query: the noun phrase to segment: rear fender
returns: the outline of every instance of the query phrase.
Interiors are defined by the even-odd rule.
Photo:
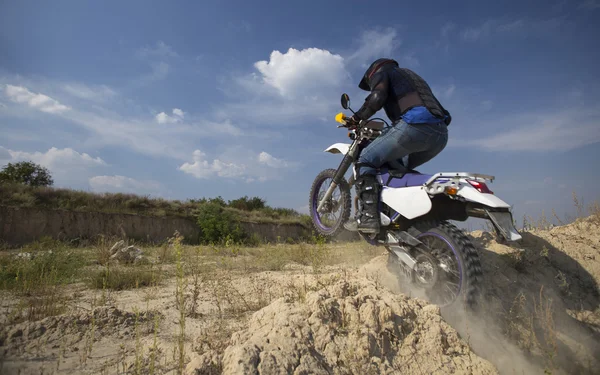
[[[468,209],[470,216],[482,218],[489,220],[495,228],[498,234],[500,234],[506,241],[513,242],[521,240],[522,237],[514,225],[510,205],[495,195],[487,193],[482,193],[468,184],[464,184],[459,190],[457,194],[468,201],[480,205],[480,209]]]
[[[463,183],[457,193],[457,195],[462,197],[468,201],[477,203],[493,208],[510,208],[510,205],[495,195],[486,193],[482,193],[467,183]]]

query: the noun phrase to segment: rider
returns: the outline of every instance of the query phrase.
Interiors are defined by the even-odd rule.
[[[386,165],[397,170],[408,171],[432,159],[445,148],[448,138],[447,126],[451,123],[451,117],[435,97],[427,83],[418,75],[409,69],[401,68],[394,59],[381,58],[374,61],[366,71],[358,86],[363,90],[370,92],[361,108],[349,120],[349,127],[357,127],[359,120],[367,120],[382,108],[392,122],[392,126],[383,130],[380,136],[363,149],[356,165],[356,190],[360,203],[357,219],[346,224],[346,229],[353,231],[359,230],[364,233],[378,233],[380,228],[379,205],[380,186],[376,178],[377,170]]]

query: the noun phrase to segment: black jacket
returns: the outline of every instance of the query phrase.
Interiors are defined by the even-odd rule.
[[[425,106],[432,115],[450,124],[451,117],[434,95],[428,84],[417,73],[405,68],[400,68],[397,62],[391,59],[378,59],[368,68],[359,84],[359,88],[370,92],[361,108],[354,115],[360,119],[366,120],[382,108],[390,120],[394,122],[400,119],[402,115],[412,108],[419,106]]]

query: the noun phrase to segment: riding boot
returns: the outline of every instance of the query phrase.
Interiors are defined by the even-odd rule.
[[[380,186],[375,176],[367,174],[358,178],[356,181],[356,190],[359,201],[359,206],[357,220],[346,224],[345,227],[348,230],[355,231],[357,230],[363,233],[378,233],[380,229],[379,200]]]

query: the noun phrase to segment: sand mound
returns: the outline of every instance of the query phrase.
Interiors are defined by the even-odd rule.
[[[224,374],[273,374],[277,373],[300,374],[335,374],[358,373],[364,374],[421,373],[426,374],[471,373],[483,374],[497,373],[490,363],[471,353],[467,345],[459,339],[457,332],[443,321],[438,308],[423,301],[393,294],[370,281],[362,279],[347,281],[343,280],[321,290],[307,294],[305,301],[289,301],[282,298],[254,314],[248,323],[248,328],[233,334],[230,346],[224,351],[221,365]],[[196,368],[197,373],[208,373],[208,368]],[[210,362],[200,359],[195,364]]]
[[[497,243],[491,234],[477,231],[470,234],[479,252],[484,270],[484,311],[478,323],[468,322],[476,334],[472,338],[472,343],[477,352],[485,358],[494,358],[499,348],[490,343],[489,332],[495,337],[506,336],[522,350],[528,361],[536,362],[542,368],[561,369],[570,373],[585,373],[586,369],[597,368],[600,364],[600,294],[597,286],[600,281],[600,228],[593,217],[563,226],[523,233],[523,239],[518,247],[510,247]],[[446,318],[462,334],[460,319]]]
[[[600,367],[600,229],[598,221],[590,218],[547,230],[523,232],[523,242],[515,246],[500,245],[489,232],[472,232],[470,236],[480,255],[484,273],[480,314],[468,314],[427,304],[421,292],[401,283],[387,268],[387,254],[373,257],[367,264],[322,267],[316,274],[307,266],[291,265],[282,271],[260,274],[224,272],[218,278],[199,284],[197,312],[188,316],[186,324],[185,360],[189,374],[265,374],[278,373],[301,374],[369,374],[526,373],[578,374],[593,373]],[[113,298],[120,308],[102,306],[89,311],[87,301],[72,307],[78,312],[12,325],[19,315],[10,315],[11,324],[0,324],[0,372],[29,374],[55,371],[59,373],[107,373],[116,368],[132,372],[174,373],[178,361],[175,354],[178,337],[178,312],[174,307],[175,279],[157,289],[115,292]],[[196,290],[189,284],[188,295]],[[371,255],[376,253],[365,243]],[[16,302],[7,300],[7,307]]]

